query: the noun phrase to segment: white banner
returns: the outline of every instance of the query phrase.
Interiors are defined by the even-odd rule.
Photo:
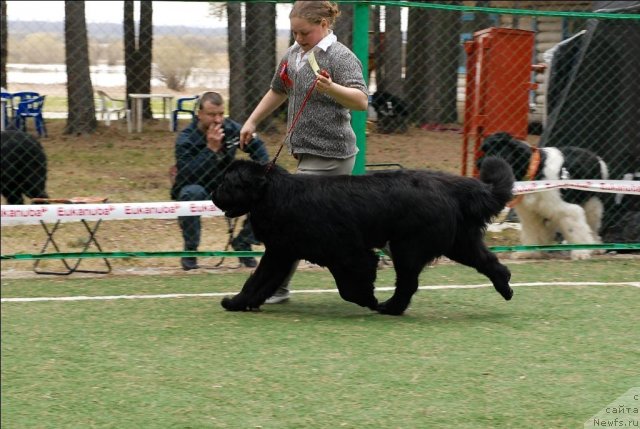
[[[640,181],[626,180],[546,180],[542,181],[536,181],[514,182],[513,194],[525,194],[560,188],[587,191],[626,194],[640,195]]]
[[[85,220],[92,221],[99,220],[164,219],[172,219],[181,216],[204,216],[208,217],[225,215],[210,201],[197,201],[181,202],[173,201],[171,202],[130,203],[80,204],[21,205],[1,205],[1,212],[0,225],[4,226],[15,225],[36,224],[42,221],[49,223],[54,223],[59,220],[63,222]]]
[[[76,221],[83,219],[90,221],[99,220],[164,219],[172,219],[181,216],[200,216],[211,217],[225,214],[210,201],[199,201],[181,202],[174,201],[170,202],[77,204],[23,205],[1,205],[0,226],[36,224],[42,221],[48,223]],[[587,191],[640,195],[640,181],[624,180],[620,181],[572,180],[551,180],[547,181],[538,181],[516,182],[514,186],[514,194],[525,194],[560,188],[568,188]]]

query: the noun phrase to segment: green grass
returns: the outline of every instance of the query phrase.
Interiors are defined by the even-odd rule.
[[[45,101],[45,105],[44,112],[68,112],[68,98],[65,96],[47,95]]]
[[[640,383],[636,369],[640,356],[637,345],[637,316],[638,287],[612,286],[571,286],[519,287],[512,302],[505,302],[492,288],[419,291],[405,317],[382,316],[341,300],[337,294],[295,294],[288,304],[264,307],[262,312],[228,313],[219,306],[219,298],[200,298],[22,303],[2,303],[2,427],[74,428],[83,427],[118,428],[467,428],[576,428],[621,394]],[[237,291],[248,273],[169,276],[2,280],[2,297],[217,292]],[[637,268],[631,260],[564,263],[510,264],[514,282],[543,281],[637,281]],[[420,284],[487,283],[485,278],[459,265],[442,264],[424,271]],[[334,287],[327,271],[299,271],[293,279],[293,290]],[[378,286],[392,285],[393,270],[380,270]],[[384,300],[390,292],[379,292],[378,297]]]

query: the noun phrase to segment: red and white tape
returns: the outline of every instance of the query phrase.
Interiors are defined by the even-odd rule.
[[[612,193],[640,195],[640,181],[626,180],[545,180],[543,181],[535,181],[515,182],[513,189],[513,193],[517,195],[538,192],[560,188],[586,191]]]
[[[166,219],[172,219],[181,216],[203,216],[208,217],[225,215],[210,201],[197,201],[179,202],[122,203],[88,204],[62,204],[40,205],[2,205],[1,212],[0,225],[4,226],[15,225],[36,224],[42,221],[49,223],[53,223],[59,220],[63,222],[86,220],[90,221],[99,220]]]
[[[210,201],[191,201],[185,202],[116,203],[94,204],[62,204],[40,205],[1,205],[0,226],[36,224],[42,221],[48,223],[78,221],[84,219],[89,221],[102,220],[164,219],[172,219],[181,216],[198,216],[213,217],[225,214]],[[588,191],[640,195],[640,181],[623,180],[619,181],[570,180],[515,182],[514,187],[514,194],[525,194],[561,188],[567,188]]]

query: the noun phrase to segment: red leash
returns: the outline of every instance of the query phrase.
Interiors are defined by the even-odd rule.
[[[284,140],[271,162],[267,166],[265,173],[266,175],[272,169],[276,162],[284,146],[284,142],[290,135],[309,99],[318,82],[319,78],[316,78],[313,83],[311,87],[307,93],[300,108],[296,114],[284,138]],[[323,70],[319,73],[326,77],[329,77],[327,70]]]

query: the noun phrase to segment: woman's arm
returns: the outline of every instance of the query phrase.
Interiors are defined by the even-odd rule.
[[[271,89],[264,95],[264,96],[245,123],[244,124],[240,132],[240,148],[244,149],[245,145],[249,143],[253,137],[253,133],[255,133],[257,125],[269,115],[287,99],[287,94],[283,93],[279,93]]]
[[[358,110],[360,111],[367,110],[368,106],[368,96],[359,89],[347,87],[343,86],[332,81],[331,78],[323,75],[318,75],[318,82],[316,87],[318,91],[329,95],[346,108],[350,110]]]

